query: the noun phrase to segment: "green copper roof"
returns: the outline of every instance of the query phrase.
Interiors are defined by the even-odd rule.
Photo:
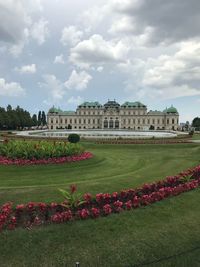
[[[78,106],[80,107],[84,107],[82,106],[87,107],[98,107],[102,106],[99,102],[95,101],[97,102],[85,102],[80,105]]]
[[[147,113],[150,115],[165,115],[163,114],[164,112],[156,110],[155,111],[151,110]]]
[[[178,113],[177,109],[175,107],[171,106],[170,108],[166,108],[163,112],[168,113]]]
[[[122,106],[123,107],[147,107],[145,105],[140,102],[136,101],[137,102],[127,102],[129,101],[125,102]]]
[[[64,115],[74,115],[75,113],[75,111],[63,111],[59,114]]]
[[[49,109],[48,113],[56,113],[60,115],[71,115],[75,114],[75,111],[63,111],[59,108],[55,108],[53,105],[53,107]]]
[[[49,109],[48,113],[57,113],[62,112],[62,110],[58,108],[55,108],[53,105],[53,107]]]

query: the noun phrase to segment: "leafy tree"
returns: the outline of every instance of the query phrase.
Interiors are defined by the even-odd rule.
[[[200,118],[199,117],[195,117],[192,122],[192,127],[199,129],[200,129]]]

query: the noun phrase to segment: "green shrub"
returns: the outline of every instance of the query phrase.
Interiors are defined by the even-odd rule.
[[[80,140],[80,136],[78,134],[72,133],[73,134],[69,134],[68,139],[69,142],[72,143],[78,143]]]
[[[40,141],[42,142],[34,141],[7,141],[7,143],[4,139],[4,143],[0,143],[0,156],[4,156],[13,159],[41,159],[56,158],[68,156],[78,155],[84,152],[84,150],[82,146],[78,144],[73,144],[65,142],[56,142]]]

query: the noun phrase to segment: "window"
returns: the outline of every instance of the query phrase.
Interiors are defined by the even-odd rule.
[[[169,124],[169,119],[167,119],[167,124]]]
[[[175,122],[173,117],[172,122],[173,125]]]
[[[63,121],[62,120],[61,118],[60,121],[61,125]]]
[[[58,119],[56,119],[56,124],[58,124]]]
[[[79,124],[81,124],[81,119],[79,119]]]
[[[145,124],[145,119],[143,119],[143,124]]]
[[[53,124],[53,119],[51,119],[51,123]]]
[[[95,119],[93,119],[93,124],[95,124]]]
[[[67,119],[65,119],[65,124],[67,124]]]
[[[158,118],[157,123],[158,124],[160,124],[160,120]]]

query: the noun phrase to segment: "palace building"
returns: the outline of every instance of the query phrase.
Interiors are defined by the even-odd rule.
[[[162,111],[153,110],[147,111],[147,106],[139,102],[126,102],[121,105],[115,101],[109,101],[103,105],[98,102],[85,102],[77,107],[76,111],[63,111],[54,107],[49,110],[47,117],[48,128],[53,130],[60,129],[120,129],[145,130],[177,130],[179,126],[179,114],[176,108],[172,106]]]

